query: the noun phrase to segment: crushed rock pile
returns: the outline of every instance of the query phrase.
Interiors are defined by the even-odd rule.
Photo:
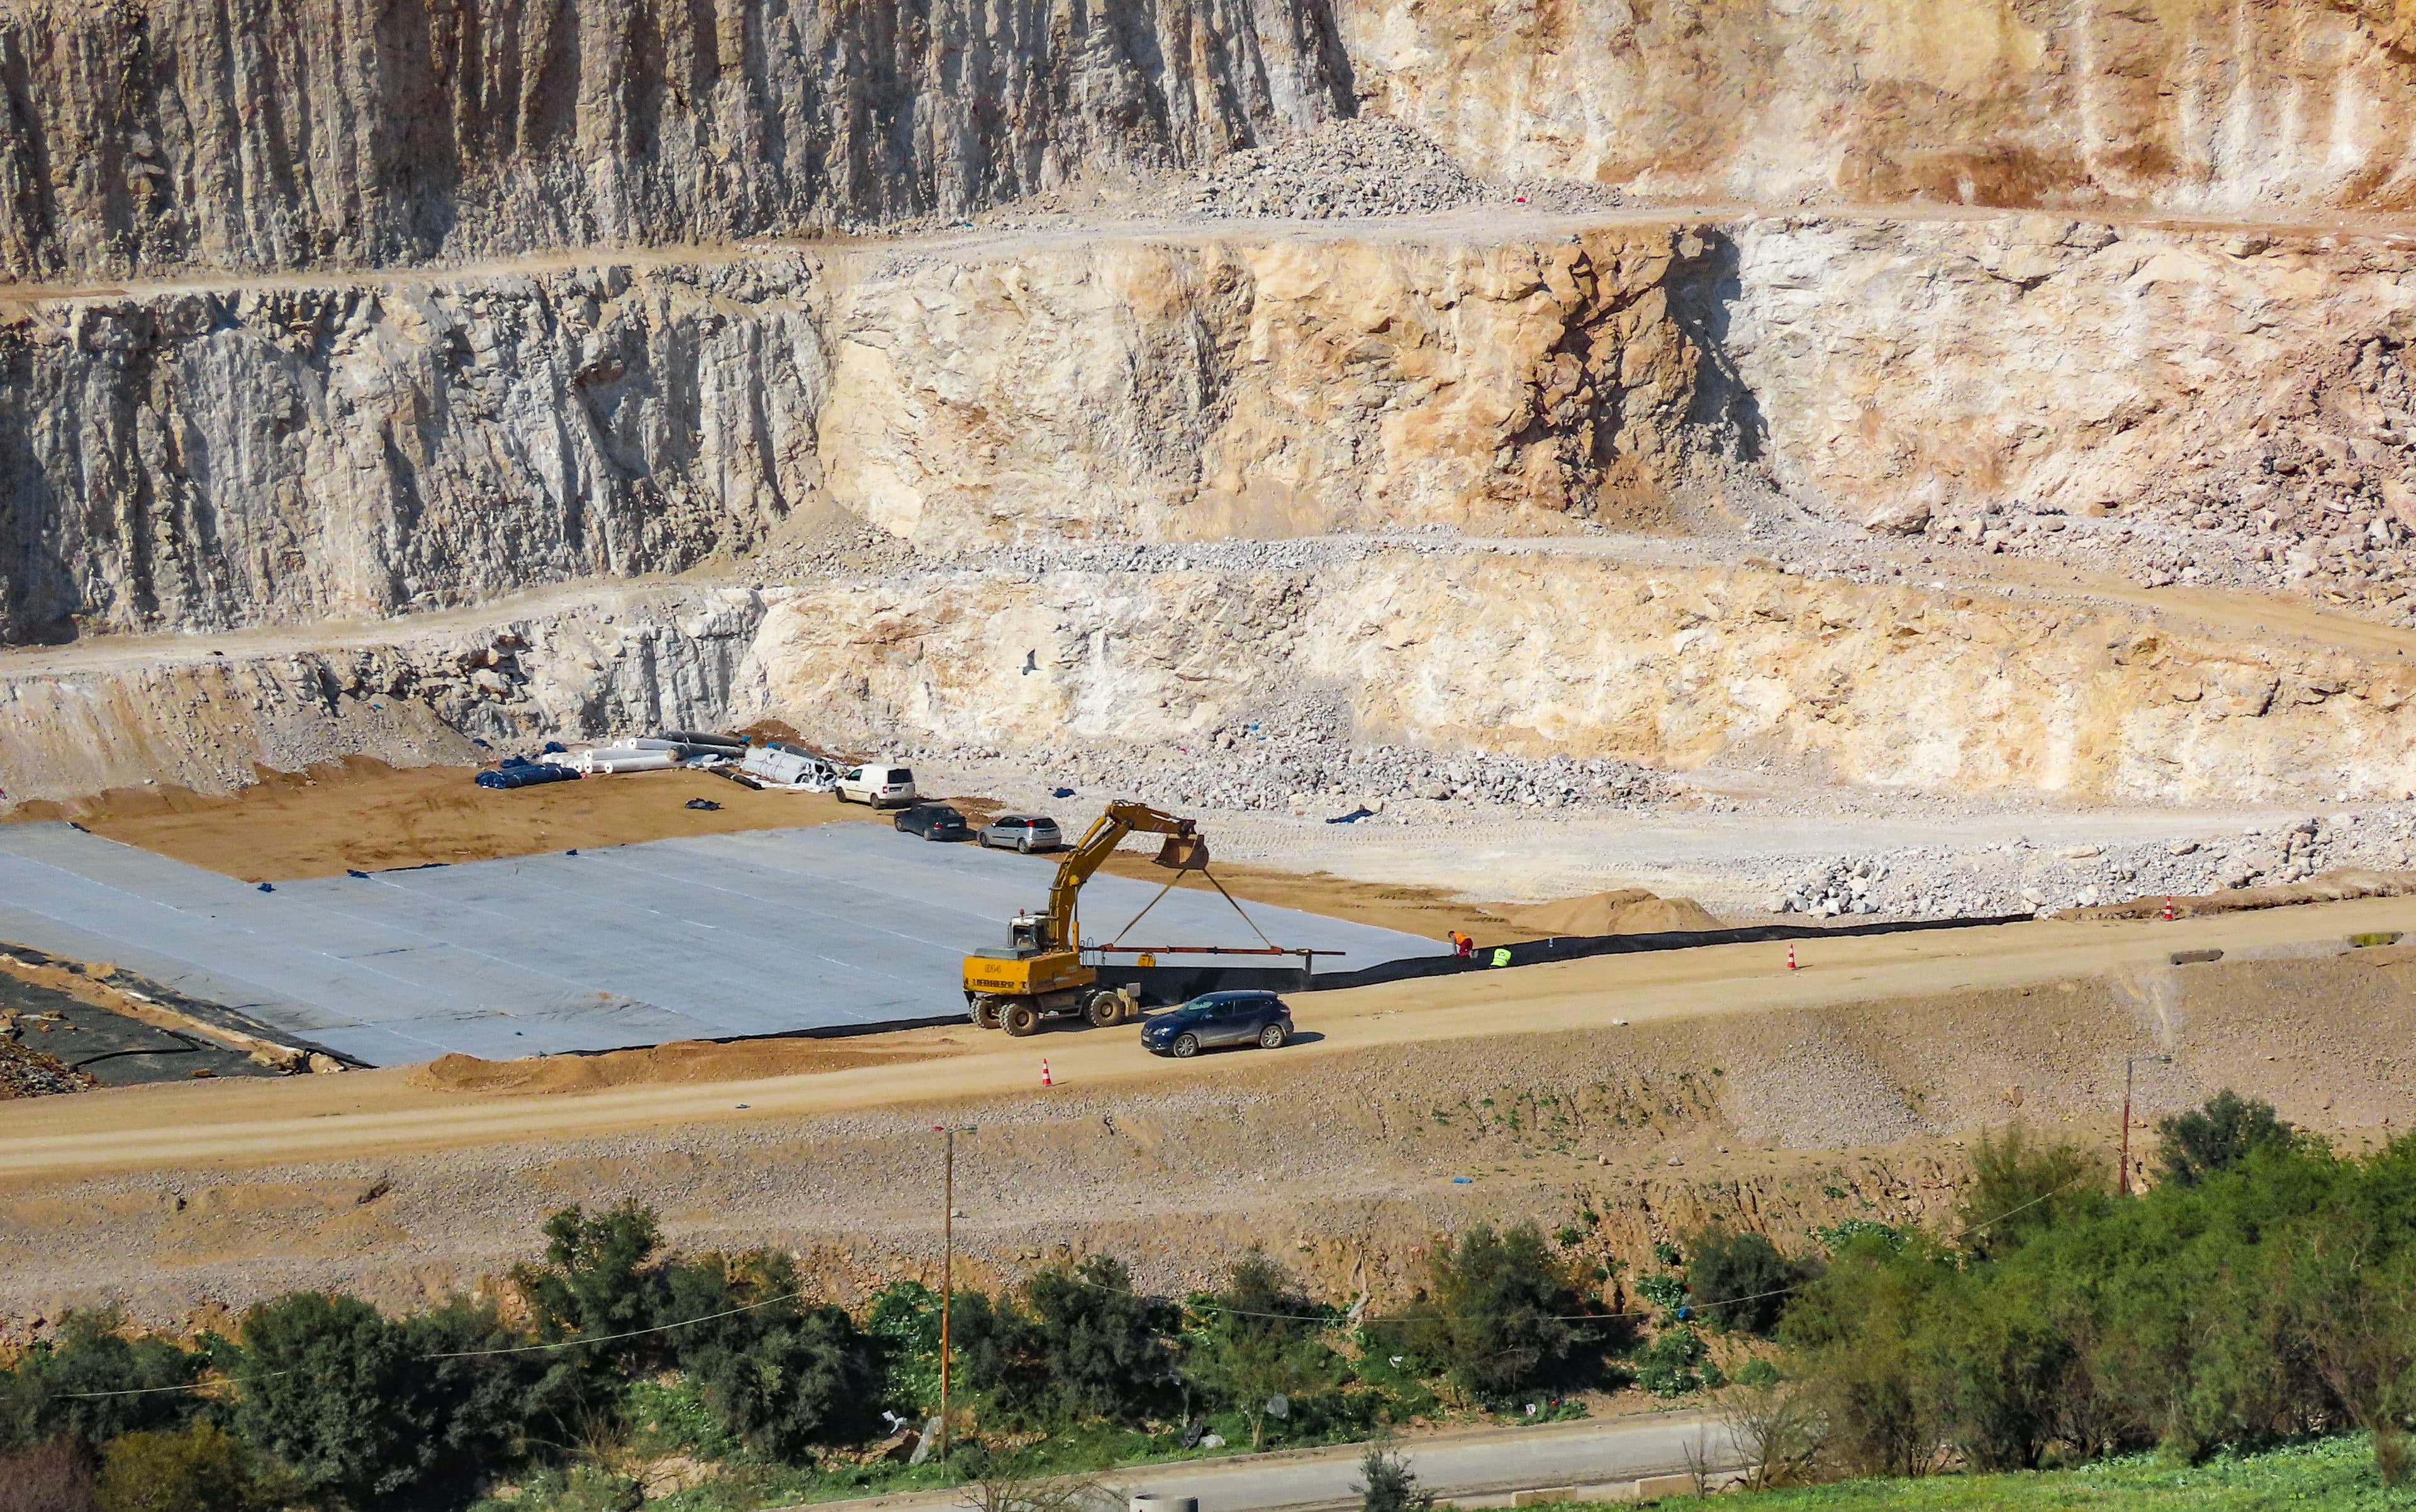
[[[19,1044],[6,1034],[0,1034],[0,1100],[81,1092],[95,1084],[89,1074],[72,1069],[53,1056]]]
[[[2245,887],[2292,885],[2345,867],[2389,871],[2416,868],[2416,804],[2399,804],[2352,814],[2304,817],[2279,826],[2201,842],[2191,840],[2044,849],[2022,839],[1980,851],[1949,853],[1921,847],[1840,857],[1816,864],[1781,884],[1766,901],[1769,912],[1825,917],[1882,915],[1893,917],[1958,917],[2087,909],[2140,898],[2190,897]]]
[[[1013,759],[1078,792],[1128,795],[1184,808],[1268,811],[1365,809],[1377,815],[1401,800],[1472,802],[1556,809],[1637,809],[1668,802],[1678,791],[1667,775],[1616,760],[1443,754],[1395,746],[1352,747],[1342,733],[1348,716],[1322,719],[1302,717],[1291,733],[1276,734],[1261,722],[1203,733],[1197,744],[1140,753],[1090,748],[1045,750]],[[1002,760],[998,750],[960,747],[925,747],[909,753],[915,759],[956,763]]]
[[[1437,214],[1485,202],[1522,203],[1540,210],[1572,214],[1619,205],[1620,193],[1608,186],[1580,181],[1537,180],[1491,185],[1470,174],[1442,147],[1416,129],[1381,116],[1331,121],[1305,133],[1228,154],[1163,191],[1166,210],[1213,219],[1266,218],[1318,219]]]

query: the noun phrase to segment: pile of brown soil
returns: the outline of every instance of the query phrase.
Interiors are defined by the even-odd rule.
[[[428,1091],[536,1095],[587,1092],[627,1085],[717,1082],[824,1072],[957,1054],[956,1049],[936,1045],[904,1048],[870,1048],[802,1037],[722,1043],[686,1041],[593,1055],[559,1056],[499,1062],[451,1053],[412,1069],[407,1080],[411,1085]]]
[[[476,767],[397,767],[357,756],[294,774],[262,771],[257,784],[223,797],[167,787],[114,789],[83,800],[26,803],[7,816],[16,820],[71,820],[102,836],[249,882],[291,880],[430,864],[486,860],[551,851],[846,821],[890,820],[822,794],[754,791],[698,770],[638,773],[500,792],[475,785]],[[686,808],[692,797],[719,804],[714,811]]]
[[[1500,910],[1505,918],[1524,929],[1548,936],[1591,936],[1719,930],[1723,923],[1692,900],[1682,898],[1663,899],[1644,889],[1628,888],[1527,906],[1504,905]]]

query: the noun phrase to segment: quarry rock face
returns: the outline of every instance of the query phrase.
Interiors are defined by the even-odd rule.
[[[444,608],[578,577],[673,570],[760,545],[800,519],[850,515],[930,549],[1044,540],[1267,537],[1442,524],[1490,534],[1667,525],[1699,462],[1750,465],[1803,507],[1877,531],[2131,563],[2152,580],[2320,588],[2407,618],[2416,613],[2416,389],[2404,356],[2416,314],[2407,254],[2388,239],[2115,226],[2010,212],[1971,221],[1805,218],[1494,230],[1472,222],[1386,233],[1217,230],[615,262],[573,267],[23,301],[0,331],[0,403],[26,421],[0,431],[0,643],[103,630],[215,627]]]
[[[1106,169],[1188,167],[1341,114],[1386,115],[1428,132],[1476,173],[1615,182],[1644,197],[1775,203],[2140,205],[2205,211],[2275,204],[2403,207],[2416,191],[2416,24],[2397,0],[2184,0],[2152,7],[1953,0],[1910,10],[1871,0],[1720,0],[1674,7],[1607,0],[1507,9],[1458,0],[1232,0],[788,7],[757,0],[549,6],[281,0],[237,17],[196,0],[92,7],[19,0],[0,16],[0,268],[21,278],[206,264],[235,268],[387,264],[569,246],[689,242],[964,214]]]
[[[138,770],[137,749],[205,787],[325,748],[414,750],[764,712],[1014,747],[1045,727],[1201,729],[1285,679],[1323,689],[1370,740],[1685,766],[1761,741],[1862,781],[2198,799],[2395,789],[2409,773],[2389,671],[2215,636],[2104,664],[2147,629],[1959,607],[1943,585],[1880,587],[1865,554],[2037,557],[2134,587],[2242,590],[2416,627],[2416,255],[2393,219],[2416,187],[2416,22],[2399,0],[1886,6],[1865,0],[1478,9],[1454,0],[1246,0],[786,8],[753,0],[521,9],[285,0],[237,17],[181,0],[96,9],[26,0],[0,10],[0,646],[81,644],[38,672],[0,671],[45,788]],[[1062,572],[1038,557],[1069,543],[1285,542],[1345,533],[1578,537],[1626,534],[1623,559],[1453,552],[1445,565]],[[740,623],[557,653],[445,637],[578,617],[497,599],[691,570],[751,597]],[[80,660],[121,632],[287,631],[277,651],[212,667]],[[1834,561],[1726,585],[1664,576],[1638,540],[1693,535],[1713,561],[1818,539]],[[791,569],[830,526],[875,531],[928,577]],[[1061,208],[1077,178],[1148,180],[1139,222]]]
[[[1791,577],[1757,569],[1653,567],[1547,554],[1430,556],[1394,552],[1313,572],[962,574],[794,590],[772,602],[751,653],[739,716],[810,720],[838,739],[904,738],[1015,750],[1067,737],[1113,745],[1191,743],[1279,705],[1302,686],[1339,689],[1354,737],[1434,749],[1616,759],[1683,771],[1741,747],[1815,757],[1842,780],[1936,792],[2038,791],[2094,800],[2272,802],[2312,788],[2397,798],[2416,767],[2416,677],[2403,658],[2178,634],[2127,616]]]
[[[251,643],[217,656],[159,643],[100,643],[88,654],[34,672],[0,669],[0,785],[8,802],[63,797],[154,781],[222,794],[254,781],[257,767],[291,771],[352,754],[371,754],[398,764],[472,764],[550,739],[605,739],[634,730],[712,725],[739,699],[761,699],[747,684],[747,655],[765,606],[756,594],[733,589],[659,593],[604,590],[577,604],[472,621],[323,635],[316,643]]]
[[[0,335],[0,399],[40,422],[0,439],[0,640],[54,640],[71,629],[201,627],[437,608],[578,576],[672,570],[762,540],[801,508],[837,507],[921,543],[957,544],[1041,537],[1193,537],[1657,509],[1698,402],[1699,342],[1671,299],[1710,256],[1701,237],[1667,227],[1505,242],[1443,235],[1430,242],[1107,239],[1041,254],[935,259],[788,253],[750,260],[39,304]]]
[[[805,228],[958,214],[1056,185],[1078,168],[1179,166],[1348,111],[1347,67],[1322,7],[1281,0],[1184,0],[1140,8],[1116,3],[793,7],[754,0],[521,5],[277,0],[236,16],[201,0],[164,0],[108,7],[22,0],[0,11],[0,71],[11,108],[0,115],[0,267],[20,278],[204,263],[238,268],[381,264],[600,243],[703,242]]]
[[[1469,0],[1351,0],[1337,14],[1365,108],[1425,129],[1480,173],[1553,174],[1622,183],[1639,195],[1784,204],[2134,204],[2209,212],[2280,204],[2405,207],[2416,197],[2416,16],[2396,0],[2183,0],[2135,7],[2077,0],[1935,0],[1912,8],[1878,0],[1714,0],[1677,6],[1610,0],[1509,8]]]

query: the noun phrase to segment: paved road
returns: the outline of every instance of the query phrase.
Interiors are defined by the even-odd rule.
[[[1723,1427],[1693,1414],[1657,1414],[1647,1417],[1470,1432],[1405,1442],[1402,1447],[1422,1485],[1447,1497],[1472,1497],[1546,1488],[1593,1488],[1687,1471],[1688,1450],[1708,1451],[1714,1467],[1730,1467],[1737,1458]],[[1358,1503],[1360,1447],[1344,1447],[1132,1468],[1103,1477],[1121,1491],[1199,1498],[1200,1512],[1289,1512]],[[956,1493],[919,1494],[820,1505],[814,1512],[929,1512],[962,1504]]]

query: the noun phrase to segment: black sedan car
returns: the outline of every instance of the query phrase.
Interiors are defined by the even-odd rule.
[[[1187,1059],[1206,1048],[1224,1045],[1255,1044],[1267,1049],[1280,1048],[1294,1033],[1289,1008],[1274,992],[1262,990],[1231,990],[1208,993],[1150,1019],[1141,1029],[1142,1045],[1154,1053]]]
[[[963,815],[952,807],[942,804],[917,804],[900,811],[894,820],[894,826],[898,832],[919,835],[928,841],[963,841],[971,833]]]

